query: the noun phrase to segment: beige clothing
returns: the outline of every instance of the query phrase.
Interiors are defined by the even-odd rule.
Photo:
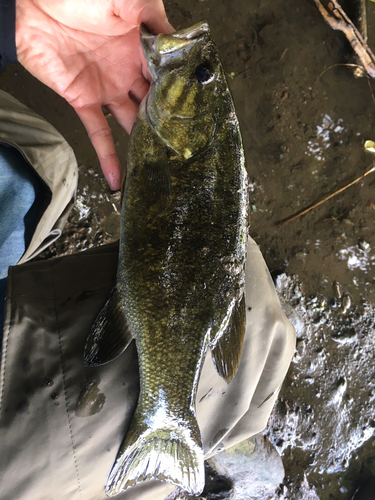
[[[33,111],[5,92],[0,89],[0,142],[14,147],[19,150],[49,188],[52,194],[51,202],[43,214],[39,222],[29,246],[19,263],[22,263],[34,257],[57,239],[61,234],[62,228],[73,204],[78,178],[77,164],[73,151],[67,142],[55,128]]]
[[[138,393],[138,376],[136,352],[134,341],[118,359],[101,367],[87,369],[83,365],[83,349],[90,327],[108,296],[115,280],[118,252],[117,245],[110,245],[71,256],[30,263],[10,268],[0,385],[0,441],[1,445],[0,464],[3,479],[0,483],[0,500],[105,500],[104,486],[136,405]],[[282,312],[269,274],[257,245],[249,239],[246,286],[247,324],[243,352],[238,372],[229,385],[217,375],[209,353],[204,364],[197,395],[197,414],[206,458],[264,429],[293,354],[295,343],[294,330]],[[117,497],[121,500],[162,500],[174,489],[173,485],[156,481],[149,481],[131,488]]]

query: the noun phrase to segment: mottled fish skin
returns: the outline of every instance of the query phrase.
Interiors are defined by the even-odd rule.
[[[123,201],[120,251],[116,290],[117,300],[116,310],[124,315],[127,329],[135,339],[139,358],[140,380],[140,394],[137,408],[107,483],[106,492],[108,496],[114,496],[133,484],[148,478],[156,478],[177,484],[191,494],[199,494],[204,488],[204,456],[195,411],[195,397],[200,373],[208,347],[212,349],[214,362],[220,375],[229,382],[236,372],[240,358],[245,325],[244,285],[248,222],[248,200],[246,174],[241,136],[232,100],[218,54],[206,23],[199,23],[191,28],[168,35],[153,36],[143,28],[141,39],[154,81],[140,108],[131,136]]]

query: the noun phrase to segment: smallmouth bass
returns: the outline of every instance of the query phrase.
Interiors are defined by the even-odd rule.
[[[208,24],[202,22],[169,35],[153,35],[142,25],[141,39],[152,80],[148,94],[142,102],[130,138],[127,174],[123,195],[120,251],[116,285],[90,332],[85,349],[85,364],[90,365],[102,364],[120,355],[134,337],[139,358],[140,394],[134,416],[107,481],[106,494],[114,496],[140,481],[153,478],[173,483],[193,495],[199,495],[204,487],[204,455],[195,409],[195,396],[202,366],[209,347],[218,373],[229,383],[236,373],[240,359],[245,328],[245,270],[248,224],[247,180],[241,136],[232,100],[217,50],[211,39]]]

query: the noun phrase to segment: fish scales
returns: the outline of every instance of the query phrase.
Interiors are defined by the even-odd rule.
[[[192,494],[199,494],[204,488],[204,455],[195,409],[195,396],[202,366],[209,346],[219,374],[229,383],[238,368],[245,325],[244,286],[247,234],[248,202],[245,165],[239,126],[221,64],[206,23],[199,23],[191,28],[168,35],[154,36],[143,28],[140,36],[153,81],[147,96],[141,104],[131,136],[123,201],[119,263],[116,287],[93,328],[87,343],[85,356],[87,364],[99,364],[119,355],[134,336],[139,359],[140,393],[134,416],[107,482],[106,494],[113,496],[142,480],[153,478],[172,482]]]

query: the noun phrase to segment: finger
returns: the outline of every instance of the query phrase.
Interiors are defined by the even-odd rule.
[[[132,129],[138,110],[137,105],[128,98],[127,100],[121,103],[113,103],[106,106],[121,126],[126,130],[129,135]]]
[[[131,89],[130,94],[131,99],[137,104],[139,105],[140,103],[146,95],[150,86],[149,81],[143,78],[138,78],[134,83]]]
[[[112,190],[117,190],[121,188],[121,173],[120,164],[117,156],[111,131],[107,121],[103,114],[100,106],[97,105],[87,106],[88,107],[74,108],[84,125],[98,156],[103,173],[109,185]]]
[[[164,5],[162,0],[154,1],[148,3],[147,8],[144,8],[142,12],[140,21],[145,24],[153,33],[157,34],[161,33],[168,34],[174,32],[175,30],[169,22],[165,10]]]
[[[147,12],[143,17],[141,22],[145,24],[152,33],[156,35],[161,33],[168,34],[172,33],[176,31],[165,16],[165,19],[161,19]]]
[[[148,19],[143,21],[142,22],[155,34],[160,34],[158,33],[168,34],[172,33],[176,31],[174,27],[170,24],[168,20],[165,15],[165,19],[159,19],[155,17],[148,15],[144,17]]]

